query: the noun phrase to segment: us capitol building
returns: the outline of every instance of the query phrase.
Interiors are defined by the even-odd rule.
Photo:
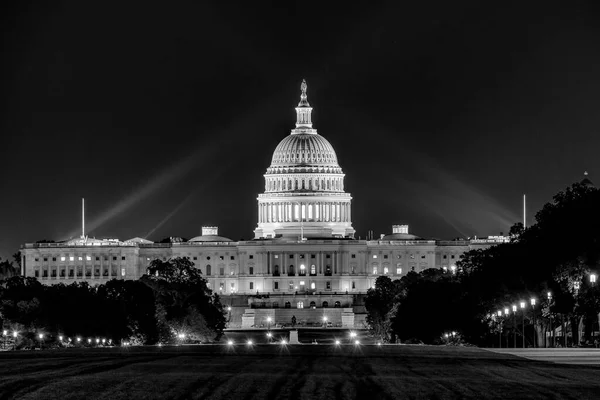
[[[411,270],[418,272],[428,268],[442,268],[452,274],[461,254],[472,249],[485,247],[509,240],[503,235],[481,239],[443,241],[426,239],[410,234],[407,225],[392,225],[392,234],[382,235],[378,240],[355,240],[351,216],[351,195],[345,191],[343,173],[332,145],[312,127],[311,109],[307,99],[307,85],[303,80],[295,127],[277,146],[264,176],[265,184],[264,193],[258,195],[258,222],[253,240],[236,242],[219,235],[217,227],[202,227],[202,235],[186,241],[175,238],[169,243],[157,243],[141,238],[126,240],[89,238],[82,232],[81,238],[57,243],[34,243],[21,245],[21,275],[35,277],[45,284],[86,281],[92,284],[102,284],[111,279],[138,279],[144,274],[151,260],[186,256],[200,269],[213,291],[222,295],[222,302],[229,307],[229,326],[249,327],[290,321],[293,315],[300,324],[318,323],[325,315],[332,324],[340,326],[360,326],[364,317],[361,298],[381,274],[397,280]]]

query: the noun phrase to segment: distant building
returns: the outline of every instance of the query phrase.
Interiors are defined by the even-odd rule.
[[[481,239],[443,241],[422,238],[409,233],[408,225],[393,225],[391,234],[383,235],[377,240],[355,240],[351,219],[351,196],[344,190],[344,176],[332,145],[312,127],[311,112],[303,82],[295,129],[278,144],[265,175],[265,192],[258,196],[258,220],[254,240],[236,242],[218,235],[218,227],[202,227],[202,235],[186,241],[173,237],[169,243],[156,243],[140,238],[126,240],[81,238],[64,242],[25,244],[21,247],[23,275],[37,278],[44,284],[76,282],[103,283],[111,279],[137,279],[143,275],[152,260],[186,256],[200,269],[214,291],[225,296],[224,303],[245,308],[243,315],[237,314],[231,321],[233,325],[264,325],[268,319],[271,323],[289,322],[292,312],[300,323],[318,323],[324,314],[332,324],[348,326],[360,324],[356,311],[359,297],[373,286],[377,277],[384,275],[396,280],[412,270],[419,272],[428,268],[442,268],[452,273],[459,258],[466,251],[508,241],[508,237],[498,236]]]

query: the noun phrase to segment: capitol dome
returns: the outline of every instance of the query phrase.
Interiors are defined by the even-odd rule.
[[[286,137],[278,145],[274,152],[271,164],[271,168],[282,167],[310,166],[339,168],[336,154],[331,144],[325,138],[318,134],[314,133],[302,133],[300,134],[293,134]]]
[[[353,237],[354,233],[351,223],[351,195],[344,190],[344,174],[340,166],[333,146],[313,128],[311,118],[312,109],[307,100],[307,86],[304,80],[301,86],[301,99],[296,109],[297,116],[295,129],[279,143],[274,152],[271,163],[265,174],[265,192],[258,195],[258,225],[255,231],[255,239],[283,237],[313,238],[334,237]]]

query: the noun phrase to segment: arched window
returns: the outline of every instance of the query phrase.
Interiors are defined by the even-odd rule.
[[[327,276],[331,276],[331,267],[330,265],[326,265],[325,271],[325,275]]]
[[[301,276],[305,276],[306,274],[306,268],[304,264],[301,264],[300,267],[299,275]]]
[[[288,269],[288,274],[289,276],[293,276],[294,274],[294,266],[292,265],[290,265]]]
[[[311,265],[310,270],[310,274],[312,275],[316,275],[316,267],[313,263],[313,265]]]
[[[298,309],[303,309],[304,307],[304,302],[302,301],[298,301],[297,306]]]
[[[310,302],[310,307],[311,309],[315,309],[316,307],[316,303],[313,301]]]
[[[384,275],[387,275],[389,271],[388,268],[389,267],[384,267],[384,272],[383,270]]]
[[[340,301],[335,301],[334,306],[334,308],[340,308],[341,306],[341,305]]]
[[[324,308],[328,308],[328,303],[329,302],[325,301],[322,303],[322,307]]]
[[[311,289],[314,289],[312,290],[316,289],[316,283],[315,282],[311,282]]]
[[[206,273],[207,275],[211,275],[212,272],[211,265],[207,265],[206,268]]]
[[[286,301],[285,304],[285,308],[291,308],[291,303],[288,301]]]
[[[273,274],[274,276],[278,276],[280,275],[279,272],[279,266],[277,265],[275,265],[273,269]]]

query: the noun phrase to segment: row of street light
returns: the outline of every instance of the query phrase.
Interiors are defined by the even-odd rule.
[[[3,338],[4,348],[6,348],[6,341],[8,337],[12,336],[14,341],[13,348],[16,348],[16,341],[19,336],[19,332],[15,330],[10,333],[6,328],[3,332]],[[87,338],[87,343],[90,344],[96,343],[97,345],[101,344],[106,345],[104,344],[112,345],[112,339],[99,338]],[[65,338],[62,334],[57,337],[62,345],[65,342],[70,345],[73,341],[70,337]],[[40,347],[42,347],[45,336],[43,333],[39,333],[37,336],[40,342]],[[75,342],[80,345],[82,341],[85,343],[85,340],[81,337],[76,337]]]
[[[357,332],[351,331],[349,335],[351,342],[355,345],[359,345],[361,344],[357,337]],[[245,344],[248,346],[253,346],[254,344],[253,339],[248,339]],[[270,343],[273,337],[272,332],[267,332],[266,335]],[[236,345],[234,341],[230,339],[226,342],[227,346],[231,346]],[[287,345],[288,343],[283,337],[278,343],[281,345]],[[339,339],[335,339],[334,342],[335,345],[341,345],[341,341]],[[376,342],[377,346],[381,346],[383,344],[380,342]]]
[[[522,336],[522,347],[525,348],[525,319],[527,304],[526,300],[520,300],[518,304],[513,304],[510,308],[506,307],[497,311],[495,315],[499,324],[499,347],[502,347],[502,326],[503,322],[502,317],[508,318],[512,308],[513,322],[514,327],[513,336],[513,347],[517,348],[517,324],[516,320],[519,307],[522,312],[522,328],[521,332]],[[532,297],[529,302],[532,308],[533,330],[533,348],[538,347],[536,325],[536,311],[535,307],[537,303],[536,297]],[[550,326],[550,347],[554,347],[554,335],[553,316],[551,312],[549,312]],[[597,276],[594,272],[589,275],[590,284],[594,286],[597,281]],[[564,323],[560,323],[563,330],[562,335],[564,339],[564,346],[567,347],[567,338]],[[553,297],[552,292],[548,291],[547,294],[548,305],[552,305]],[[580,287],[580,282],[574,282],[573,287],[577,296]],[[600,327],[600,313],[598,319],[599,329]],[[508,346],[508,336],[507,338],[507,348]]]

